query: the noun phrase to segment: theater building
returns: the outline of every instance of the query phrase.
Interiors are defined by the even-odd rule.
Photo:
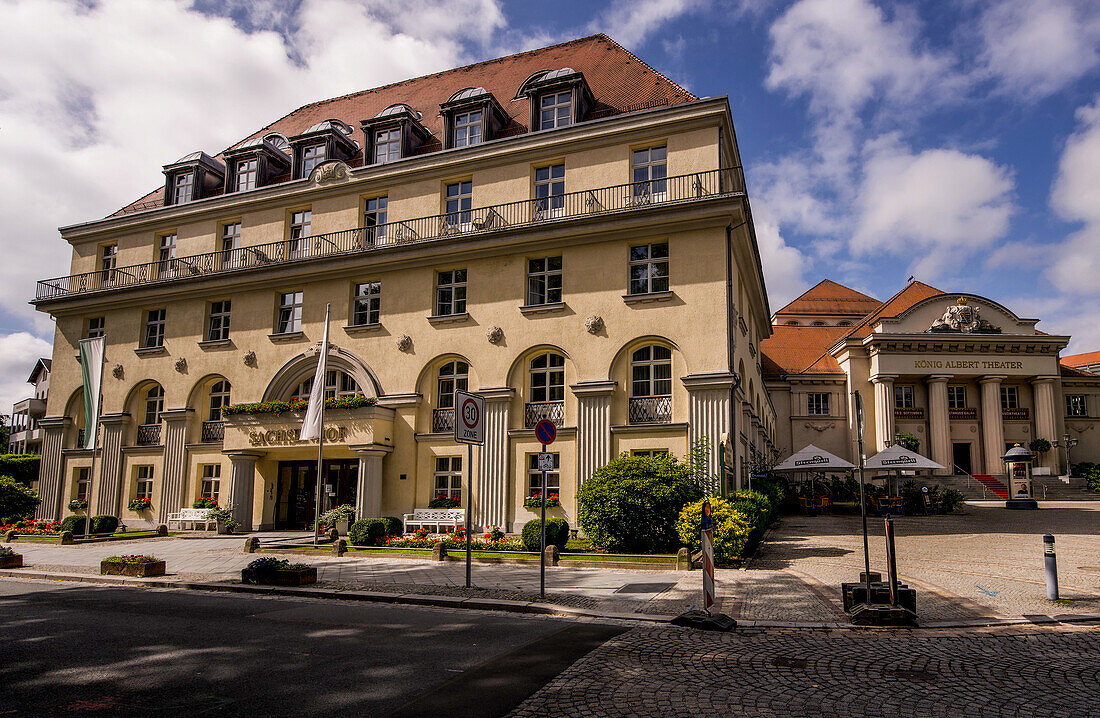
[[[221,413],[229,405],[308,397],[328,304],[332,314],[326,395],[367,397],[366,405],[327,411],[323,469],[333,502],[356,504],[362,516],[399,515],[453,494],[467,507],[465,449],[453,441],[454,389],[478,391],[487,399],[488,441],[475,455],[473,523],[516,530],[537,514],[523,506],[534,487],[535,421],[547,417],[559,426],[551,484],[562,504],[550,512],[576,523],[576,489],[593,471],[619,453],[686,452],[691,441],[707,436],[716,473],[719,437],[732,436],[739,472],[774,446],[775,416],[765,393],[758,349],[771,333],[769,311],[728,100],[695,97],[602,34],[307,105],[217,153],[198,151],[163,166],[164,185],[108,217],[60,229],[73,251],[68,275],[39,282],[35,305],[56,318],[52,387],[42,420],[41,516],[53,518],[90,486],[91,512],[121,515],[126,524],[158,523],[202,496],[216,497],[247,528],[303,527],[313,516],[316,443],[299,441],[300,413]],[[100,334],[107,338],[101,439],[92,476],[92,452],[78,447],[85,428],[77,341]],[[150,498],[153,509],[137,514],[127,508],[133,498]]]
[[[1046,334],[1036,329],[1037,320],[1020,317],[994,300],[967,293],[948,293],[914,280],[884,302],[826,279],[774,314],[772,336],[762,342],[765,382],[777,414],[776,438],[785,455],[812,443],[853,462],[857,461],[855,414],[851,391],[858,390],[865,401],[865,447],[868,456],[893,443],[899,433],[917,437],[921,453],[956,473],[1004,475],[1002,455],[1015,444],[1027,445],[1035,438],[1047,439],[1056,447],[1038,457],[1036,472],[1042,474],[1065,474],[1064,437],[1078,440],[1071,457],[1072,462],[1100,459],[1100,436],[1095,429],[1100,406],[1100,376],[1059,364],[1059,354],[1071,338]]]

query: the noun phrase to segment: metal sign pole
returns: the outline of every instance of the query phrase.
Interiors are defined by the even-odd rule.
[[[857,434],[859,461],[859,478],[860,500],[865,566],[864,574],[866,593],[866,603],[871,604],[871,583],[866,505],[864,495],[865,464],[864,457],[864,425],[863,402],[860,394],[858,390],[853,391],[855,401],[857,424]]]
[[[466,547],[465,586],[471,588],[472,570],[472,545],[471,541],[472,527],[473,489],[473,444],[468,442],[467,463],[468,467],[467,472],[467,507],[465,519]]]
[[[541,472],[541,509],[540,526],[541,530],[540,573],[540,597],[545,598],[545,571],[546,565],[545,556],[547,547],[546,534],[546,526],[547,472],[544,463]],[[546,444],[542,444],[542,453],[546,454]]]

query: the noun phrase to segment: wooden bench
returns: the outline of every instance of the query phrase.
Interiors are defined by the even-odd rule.
[[[184,524],[190,524],[192,529],[197,529],[198,524],[203,524],[205,530],[210,530],[212,525],[216,530],[217,524],[216,520],[209,518],[209,509],[184,508],[178,513],[170,514],[167,522],[168,528],[171,528],[174,522],[182,531]]]
[[[439,533],[441,527],[457,528],[465,524],[465,510],[460,508],[442,509],[424,509],[416,508],[412,514],[403,514],[404,533],[412,533],[410,526],[429,528],[433,527],[435,533]]]

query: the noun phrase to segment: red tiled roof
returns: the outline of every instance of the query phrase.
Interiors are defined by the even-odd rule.
[[[854,338],[862,338],[867,336],[872,332],[871,328],[880,318],[895,317],[924,299],[944,294],[942,291],[918,281],[912,281],[896,294],[881,304],[879,308],[868,315],[859,324],[852,328],[847,336]]]
[[[1100,375],[1081,369],[1080,369],[1062,364],[1060,366],[1060,375],[1066,377],[1075,377],[1096,379]]]
[[[1059,362],[1068,367],[1077,367],[1090,365],[1100,363],[1100,350],[1091,352],[1062,356]]]
[[[673,82],[607,36],[598,34],[564,43],[478,63],[306,105],[253,133],[232,146],[276,132],[289,137],[300,134],[313,125],[327,119],[340,119],[355,128],[360,141],[359,121],[373,117],[390,105],[403,102],[422,114],[421,122],[435,135],[425,143],[422,151],[438,150],[443,129],[439,106],[461,89],[480,86],[491,92],[511,118],[511,122],[503,131],[504,136],[527,132],[529,105],[527,98],[512,101],[523,82],[537,72],[570,67],[583,74],[595,98],[589,119],[690,102],[698,98]],[[159,188],[111,216],[162,206],[163,189]],[[350,164],[362,165],[361,151]]]
[[[776,312],[776,316],[796,314],[858,316],[862,317],[880,307],[882,303],[876,299],[833,281],[825,279]]]
[[[770,375],[808,373],[843,373],[835,359],[828,353],[828,349],[849,331],[849,327],[828,326],[824,327],[779,325],[772,327],[772,335],[761,342],[760,350],[766,361],[762,362],[763,374]]]

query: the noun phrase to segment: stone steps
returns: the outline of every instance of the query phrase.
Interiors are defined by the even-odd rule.
[[[1100,501],[1100,492],[1093,492],[1086,489],[1082,480],[1074,478],[1072,484],[1066,484],[1055,476],[1034,476],[1033,485],[1037,499],[1042,500],[1093,501]],[[954,475],[952,476],[940,476],[923,480],[929,484],[937,483],[942,487],[950,487],[959,490],[967,499],[978,500],[1002,500],[987,488],[983,494],[983,487],[977,480],[968,480],[967,475]],[[1045,497],[1042,489],[1046,486]]]

